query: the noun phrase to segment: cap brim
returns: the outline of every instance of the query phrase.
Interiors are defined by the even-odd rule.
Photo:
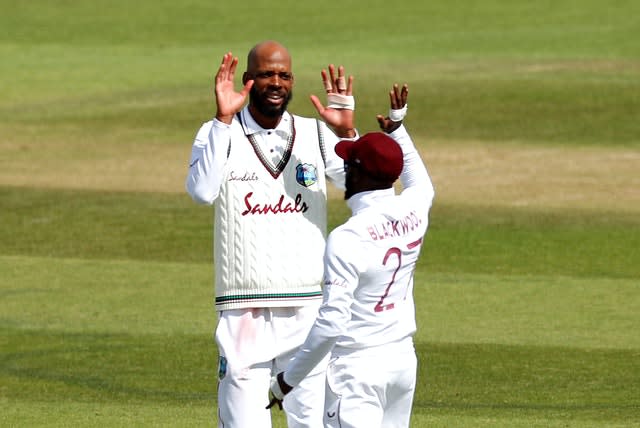
[[[349,140],[342,140],[337,143],[335,147],[335,151],[338,156],[344,160],[348,160],[347,161],[351,159],[351,155],[352,147],[354,142]]]

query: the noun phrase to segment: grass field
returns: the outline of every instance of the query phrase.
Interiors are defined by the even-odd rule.
[[[215,426],[216,350],[212,337],[215,321],[212,300],[212,210],[193,204],[182,188],[194,133],[214,112],[211,80],[224,51],[234,51],[244,68],[246,51],[258,40],[274,38],[288,45],[293,55],[296,82],[293,112],[315,115],[307,95],[322,92],[319,70],[334,61],[355,75],[359,131],[375,130],[375,113],[386,112],[386,92],[393,82],[410,85],[408,127],[426,160],[437,192],[424,252],[417,273],[419,379],[412,419],[413,427],[640,427],[640,47],[640,4],[636,1],[408,1],[395,4],[379,1],[280,2],[252,1],[232,5],[210,1],[0,1],[0,226],[0,427]],[[340,194],[332,191],[330,228],[349,215]],[[282,415],[274,412],[274,427],[284,427]]]

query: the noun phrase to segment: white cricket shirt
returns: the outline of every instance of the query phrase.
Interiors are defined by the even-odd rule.
[[[323,302],[316,320],[305,342],[286,371],[284,379],[291,386],[297,385],[306,375],[328,352],[337,355],[359,352],[404,341],[412,336],[416,329],[413,289],[413,276],[428,223],[428,217],[434,194],[434,190],[426,168],[403,126],[390,135],[403,147],[404,167],[400,177],[404,190],[398,196],[393,189],[364,192],[352,196],[347,202],[353,213],[347,222],[333,230],[328,237],[324,258],[324,281]]]
[[[186,185],[187,190],[195,201],[208,204],[215,203],[214,243],[216,310],[245,308],[301,306],[320,301],[322,297],[321,282],[323,270],[322,263],[326,231],[326,177],[340,185],[344,180],[343,161],[335,153],[334,148],[339,139],[322,122],[285,113],[275,129],[263,129],[254,121],[246,106],[228,125],[215,120],[206,123],[199,130],[194,143]]]

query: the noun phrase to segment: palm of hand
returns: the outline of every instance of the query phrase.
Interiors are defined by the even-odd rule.
[[[226,81],[217,84],[215,88],[218,112],[223,115],[231,115],[240,110],[244,103],[246,98],[246,94],[235,91],[233,82]]]
[[[354,113],[352,110],[345,109],[341,109],[325,108],[320,114],[322,118],[326,123],[332,127],[337,128],[352,128]]]
[[[402,123],[403,122],[395,122],[390,119],[387,117],[383,117],[382,115],[378,115],[377,118],[379,125],[381,130],[386,133],[390,133],[394,131],[399,128]]]

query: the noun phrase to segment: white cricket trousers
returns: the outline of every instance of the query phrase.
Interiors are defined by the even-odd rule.
[[[378,347],[380,352],[370,352],[360,355],[356,352],[345,356],[332,357],[327,368],[326,381],[324,424],[325,428],[406,428],[410,426],[410,419],[416,382],[417,362],[416,352],[411,343],[411,348],[397,352],[390,352],[382,347]]]
[[[220,312],[215,335],[220,357],[219,365],[218,400],[218,428],[271,428],[271,412],[265,408],[269,401],[270,380],[273,375],[285,370],[287,365],[304,341],[318,313],[319,302],[311,306],[284,308],[263,308],[230,310]],[[322,427],[326,366],[328,362],[328,357],[286,396],[283,404],[289,428],[318,428]]]

